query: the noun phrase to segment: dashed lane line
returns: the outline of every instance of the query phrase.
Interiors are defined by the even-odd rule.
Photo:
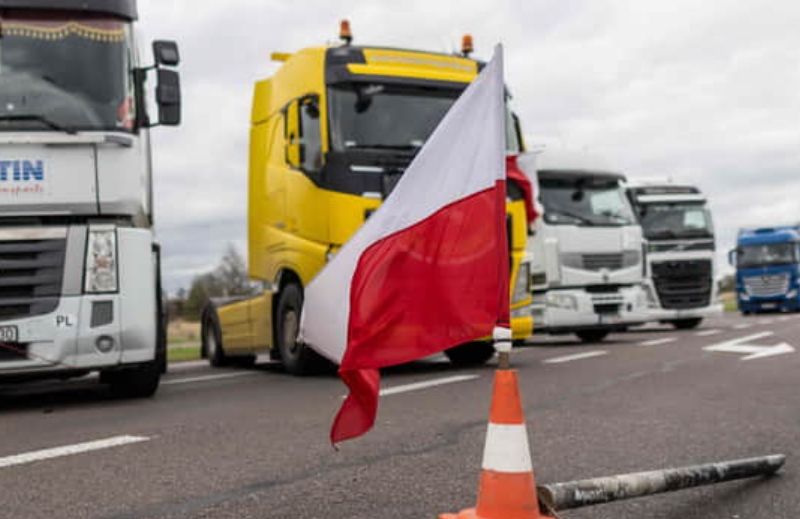
[[[421,382],[407,384],[394,386],[381,389],[379,393],[381,396],[385,396],[403,393],[449,384],[477,379],[480,376],[476,374],[467,374],[434,379]]]
[[[741,323],[733,326],[732,328],[738,330],[746,329],[752,327],[752,324],[745,323]]]
[[[134,443],[142,442],[150,440],[150,437],[138,436],[117,436],[105,439],[34,451],[0,458],[0,468],[5,468],[34,462],[98,450],[106,449]]]
[[[206,360],[197,360],[193,361],[171,362],[168,367],[169,372],[183,371],[204,368],[209,366],[209,362]]]
[[[677,341],[677,338],[671,337],[667,337],[669,338],[664,338],[645,341],[639,343],[640,346],[654,346],[658,345],[665,344]]]
[[[585,359],[600,356],[607,354],[607,351],[603,350],[596,350],[590,351],[569,355],[554,357],[543,360],[544,363],[553,364],[569,362],[571,361]]]
[[[704,337],[714,335],[721,333],[722,330],[716,329],[711,329],[707,330],[703,330],[696,333],[695,335],[700,337]]]
[[[208,381],[232,378],[254,375],[258,373],[254,371],[243,371],[241,372],[227,373],[183,378],[161,382],[161,385],[173,385]]]

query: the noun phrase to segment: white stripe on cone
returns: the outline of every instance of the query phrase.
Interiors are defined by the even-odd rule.
[[[482,469],[508,473],[525,473],[532,472],[532,465],[526,428],[525,424],[516,424],[510,425],[489,423],[483,457]]]

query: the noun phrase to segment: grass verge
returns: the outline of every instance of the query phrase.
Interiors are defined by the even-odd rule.
[[[201,358],[200,353],[200,346],[180,346],[176,347],[172,347],[168,349],[168,363],[179,362],[198,360]]]

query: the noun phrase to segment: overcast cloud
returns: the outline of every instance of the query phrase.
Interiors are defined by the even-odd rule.
[[[789,1],[604,1],[600,0],[436,1],[316,1],[294,2],[271,0],[139,0],[145,43],[158,38],[177,40],[181,47],[185,121],[180,128],[154,130],[158,232],[164,247],[165,284],[170,291],[189,284],[192,276],[214,267],[229,241],[246,254],[248,123],[253,82],[274,72],[277,66],[269,61],[271,51],[288,51],[336,41],[339,19],[350,19],[356,43],[447,51],[455,49],[463,32],[474,35],[477,57],[488,58],[496,41],[505,44],[508,83],[528,141],[586,148],[606,155],[632,178],[655,176],[698,184],[709,195],[716,222],[720,267],[739,226],[800,220],[800,55],[800,3]]]

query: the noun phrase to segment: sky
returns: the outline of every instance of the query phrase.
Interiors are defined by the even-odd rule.
[[[697,185],[708,195],[717,231],[718,265],[721,273],[728,269],[726,257],[739,227],[800,221],[800,30],[800,2],[760,0],[713,1],[543,0],[443,1],[323,0],[139,0],[143,54],[150,60],[149,41],[171,38],[179,43],[182,55],[183,125],[153,130],[157,230],[164,249],[164,282],[170,293],[190,284],[192,277],[214,269],[229,242],[246,255],[248,127],[253,82],[271,75],[279,65],[270,61],[270,54],[337,42],[339,20],[350,20],[355,44],[390,46],[449,52],[456,50],[464,33],[474,36],[475,58],[488,59],[496,43],[504,43],[507,81],[529,145],[539,143],[587,150],[603,155],[632,180],[653,177]]]

